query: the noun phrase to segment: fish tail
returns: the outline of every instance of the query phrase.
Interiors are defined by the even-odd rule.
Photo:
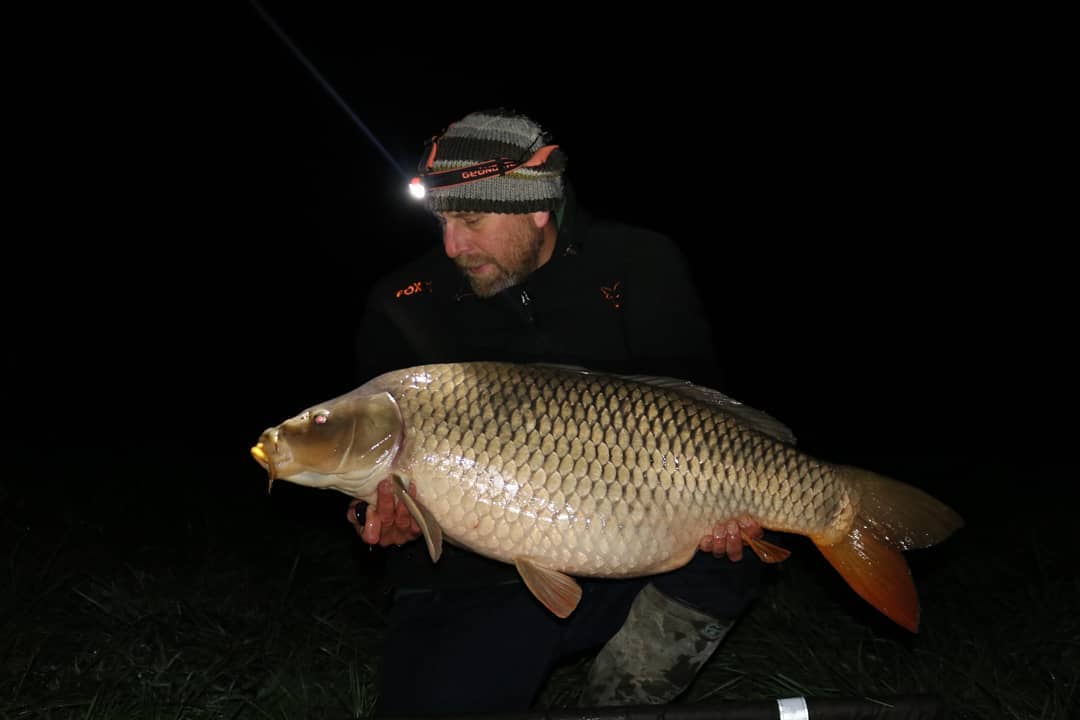
[[[854,467],[840,467],[840,471],[853,488],[857,501],[854,520],[846,534],[839,541],[811,537],[820,551],[858,595],[896,623],[914,633],[918,631],[920,616],[919,600],[907,561],[902,554],[904,550],[928,547],[942,541],[963,525],[963,520],[955,511],[923,491],[913,486]]]

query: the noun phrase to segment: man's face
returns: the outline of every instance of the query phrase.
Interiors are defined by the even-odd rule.
[[[548,213],[513,214],[444,212],[436,214],[441,223],[445,253],[465,275],[476,295],[483,298],[490,297],[521,282],[539,266],[544,238],[543,227]]]

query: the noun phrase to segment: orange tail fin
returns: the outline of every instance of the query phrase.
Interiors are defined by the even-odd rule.
[[[845,539],[833,545],[817,545],[819,549],[830,563],[860,596],[892,620],[914,633],[918,631],[920,611],[918,596],[906,561],[902,554],[878,539],[864,527],[854,527]]]
[[[815,539],[815,544],[830,563],[859,595],[889,618],[912,632],[918,632],[920,613],[918,595],[903,550],[928,547],[942,541],[964,524],[962,518],[950,508],[918,488],[853,467],[840,469],[856,488],[859,504],[854,523],[844,538],[831,544],[824,544]]]

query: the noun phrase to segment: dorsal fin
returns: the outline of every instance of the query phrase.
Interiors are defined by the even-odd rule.
[[[634,375],[627,375],[595,371],[575,365],[550,363],[533,363],[532,366],[586,375],[605,376],[672,390],[692,398],[718,407],[759,431],[777,440],[792,445],[797,443],[796,437],[788,427],[768,414],[744,404],[715,389],[693,383],[687,380],[671,377],[640,374]]]

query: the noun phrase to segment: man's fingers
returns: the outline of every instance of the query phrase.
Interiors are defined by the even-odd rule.
[[[361,536],[364,541],[370,544],[376,544],[380,542],[381,530],[382,525],[380,514],[376,509],[369,505],[366,514],[364,527]]]
[[[377,490],[377,506],[380,519],[384,525],[389,526],[393,525],[394,521],[394,515],[397,504],[393,494],[391,480],[388,478],[380,481]]]
[[[351,517],[350,521],[365,542],[382,546],[400,545],[414,539],[420,535],[420,529],[405,503],[398,503],[395,496],[391,478],[385,478],[377,485],[377,494],[375,504],[368,504],[362,526],[359,518]],[[415,484],[410,483],[408,491],[412,497],[416,496]],[[350,506],[350,513],[354,511],[355,503]]]
[[[396,527],[406,530],[412,525],[412,516],[405,503],[399,503],[396,508],[395,513],[395,523]]]
[[[710,552],[718,559],[726,558],[736,561],[742,560],[742,550],[743,546],[739,524],[736,520],[732,519],[725,522],[714,525],[711,535],[703,537],[699,543],[699,547],[702,551]]]
[[[764,532],[760,525],[751,517],[745,515],[739,517],[737,520],[739,529],[746,532],[750,537],[755,538],[762,537]]]
[[[738,562],[742,560],[743,550],[743,543],[740,535],[734,535],[728,534],[726,538],[726,549],[727,557],[732,561]]]
[[[402,529],[395,527],[385,528],[379,543],[382,547],[399,546],[411,539],[405,533]]]

